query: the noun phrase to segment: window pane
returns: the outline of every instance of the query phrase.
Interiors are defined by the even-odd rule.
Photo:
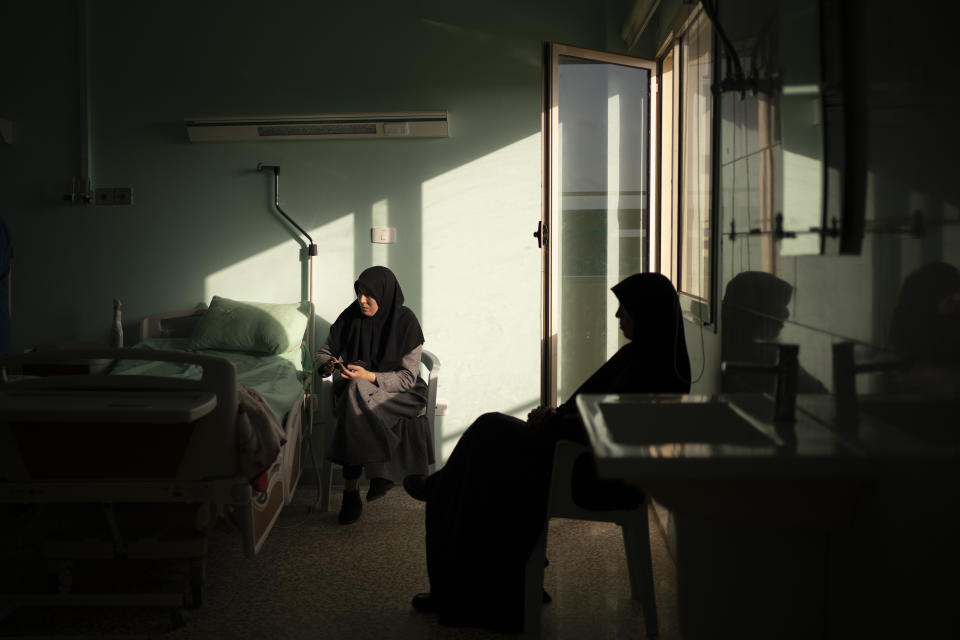
[[[660,139],[660,188],[659,192],[660,202],[659,212],[660,216],[659,271],[675,282],[676,274],[674,263],[674,240],[677,236],[674,189],[674,184],[676,155],[674,151],[677,143],[676,126],[674,115],[675,104],[674,99],[675,76],[674,71],[674,55],[672,51],[662,60],[660,90],[660,112],[661,116]]]
[[[713,72],[711,28],[708,21],[702,13],[691,26],[682,41],[682,54],[684,74],[681,116],[682,136],[682,171],[680,180],[682,185],[680,223],[680,291],[705,300],[709,294],[711,253],[710,240],[710,180],[712,163],[711,150],[711,120],[712,106],[711,83]]]
[[[556,180],[559,184],[559,195],[554,249],[558,260],[558,289],[553,303],[558,313],[553,324],[559,337],[557,370],[559,402],[568,398],[591,372],[599,368],[624,342],[615,317],[617,302],[609,287],[628,275],[646,270],[649,191],[650,69],[560,54],[557,68],[558,160]]]

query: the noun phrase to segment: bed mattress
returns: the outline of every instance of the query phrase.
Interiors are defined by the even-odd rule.
[[[296,350],[282,355],[269,355],[231,351],[209,350],[192,350],[188,348],[189,338],[149,338],[139,342],[135,348],[158,350],[191,351],[198,354],[222,357],[232,362],[236,368],[238,383],[248,386],[260,394],[280,421],[299,397],[303,395],[305,375],[301,350]],[[139,375],[176,377],[188,379],[200,379],[202,371],[200,366],[187,363],[156,361],[141,361],[125,360],[118,363],[112,373],[120,375]]]

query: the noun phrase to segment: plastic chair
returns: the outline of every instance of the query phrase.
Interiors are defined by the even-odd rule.
[[[614,522],[621,525],[630,581],[632,597],[641,603],[644,614],[647,638],[658,638],[658,629],[649,535],[648,511],[649,505],[647,498],[637,509],[625,510],[595,511],[581,508],[574,502],[571,491],[571,481],[574,462],[579,455],[591,450],[587,447],[570,441],[562,440],[556,444],[547,510],[547,517],[543,531],[529,558],[525,569],[524,636],[528,638],[539,638],[542,604],[543,580],[549,518],[555,517],[604,522]]]
[[[427,383],[427,399],[424,413],[427,419],[431,436],[433,440],[433,448],[436,453],[436,438],[435,416],[439,370],[441,366],[439,357],[424,348],[421,352],[421,375]],[[320,380],[319,400],[320,404],[318,431],[321,442],[325,446],[335,426],[336,417],[333,413],[332,382],[333,376]],[[330,460],[323,459],[319,480],[320,486],[319,509],[322,513],[329,511],[330,492],[332,484],[333,464]]]

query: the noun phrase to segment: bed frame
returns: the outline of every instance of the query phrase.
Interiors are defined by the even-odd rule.
[[[253,529],[251,536],[244,535],[244,549],[247,556],[252,557],[259,551],[275,521],[282,506],[290,504],[302,475],[302,462],[305,443],[311,433],[317,402],[313,389],[315,375],[311,369],[304,381],[304,393],[300,401],[290,408],[286,416],[280,416],[287,440],[271,470],[266,497],[260,495],[252,511]],[[181,338],[189,336],[205,309],[154,314],[144,317],[140,324],[140,339],[157,338]],[[304,342],[312,352],[311,322],[307,327]],[[282,503],[275,492],[275,488],[282,489]],[[266,500],[266,504],[261,505],[259,501]],[[311,304],[311,318],[314,311]]]
[[[266,492],[255,495],[248,479],[238,476],[236,429],[238,386],[234,365],[225,358],[174,351],[102,348],[36,352],[0,358],[0,543],[5,535],[15,543],[27,540],[42,551],[21,572],[28,576],[40,563],[55,580],[45,589],[23,589],[30,580],[16,580],[16,571],[0,577],[0,619],[24,605],[169,606],[174,627],[186,623],[186,609],[201,605],[207,535],[218,517],[228,518],[238,528],[246,557],[253,557],[262,547],[284,505],[290,503],[300,478],[304,424],[312,424],[312,374],[305,382],[304,393],[283,419],[286,441],[270,471]],[[167,561],[181,568],[182,590],[131,594],[79,592],[72,587],[71,565],[92,560],[128,562],[134,560]],[[186,362],[202,367],[202,378],[194,380],[150,376],[81,374],[33,377],[8,374],[26,366],[113,361],[119,359]],[[201,312],[189,311],[147,317],[141,325],[141,338],[186,336]]]

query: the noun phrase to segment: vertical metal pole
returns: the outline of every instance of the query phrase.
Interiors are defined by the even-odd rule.
[[[310,335],[307,341],[307,345],[310,350],[310,357],[313,358],[313,355],[316,351],[316,337],[313,333],[317,330],[314,326],[314,319],[317,315],[313,300],[313,256],[308,253],[307,256],[307,287],[307,298],[310,302],[310,317],[308,321]]]
[[[280,210],[279,185],[279,170],[274,170],[275,194],[275,206]]]
[[[79,175],[73,187],[72,199],[78,200],[83,204],[91,203],[92,195],[90,172],[90,120],[89,97],[89,23],[90,25],[88,0],[78,0],[77,6],[78,42],[78,53],[77,70],[79,89]]]

